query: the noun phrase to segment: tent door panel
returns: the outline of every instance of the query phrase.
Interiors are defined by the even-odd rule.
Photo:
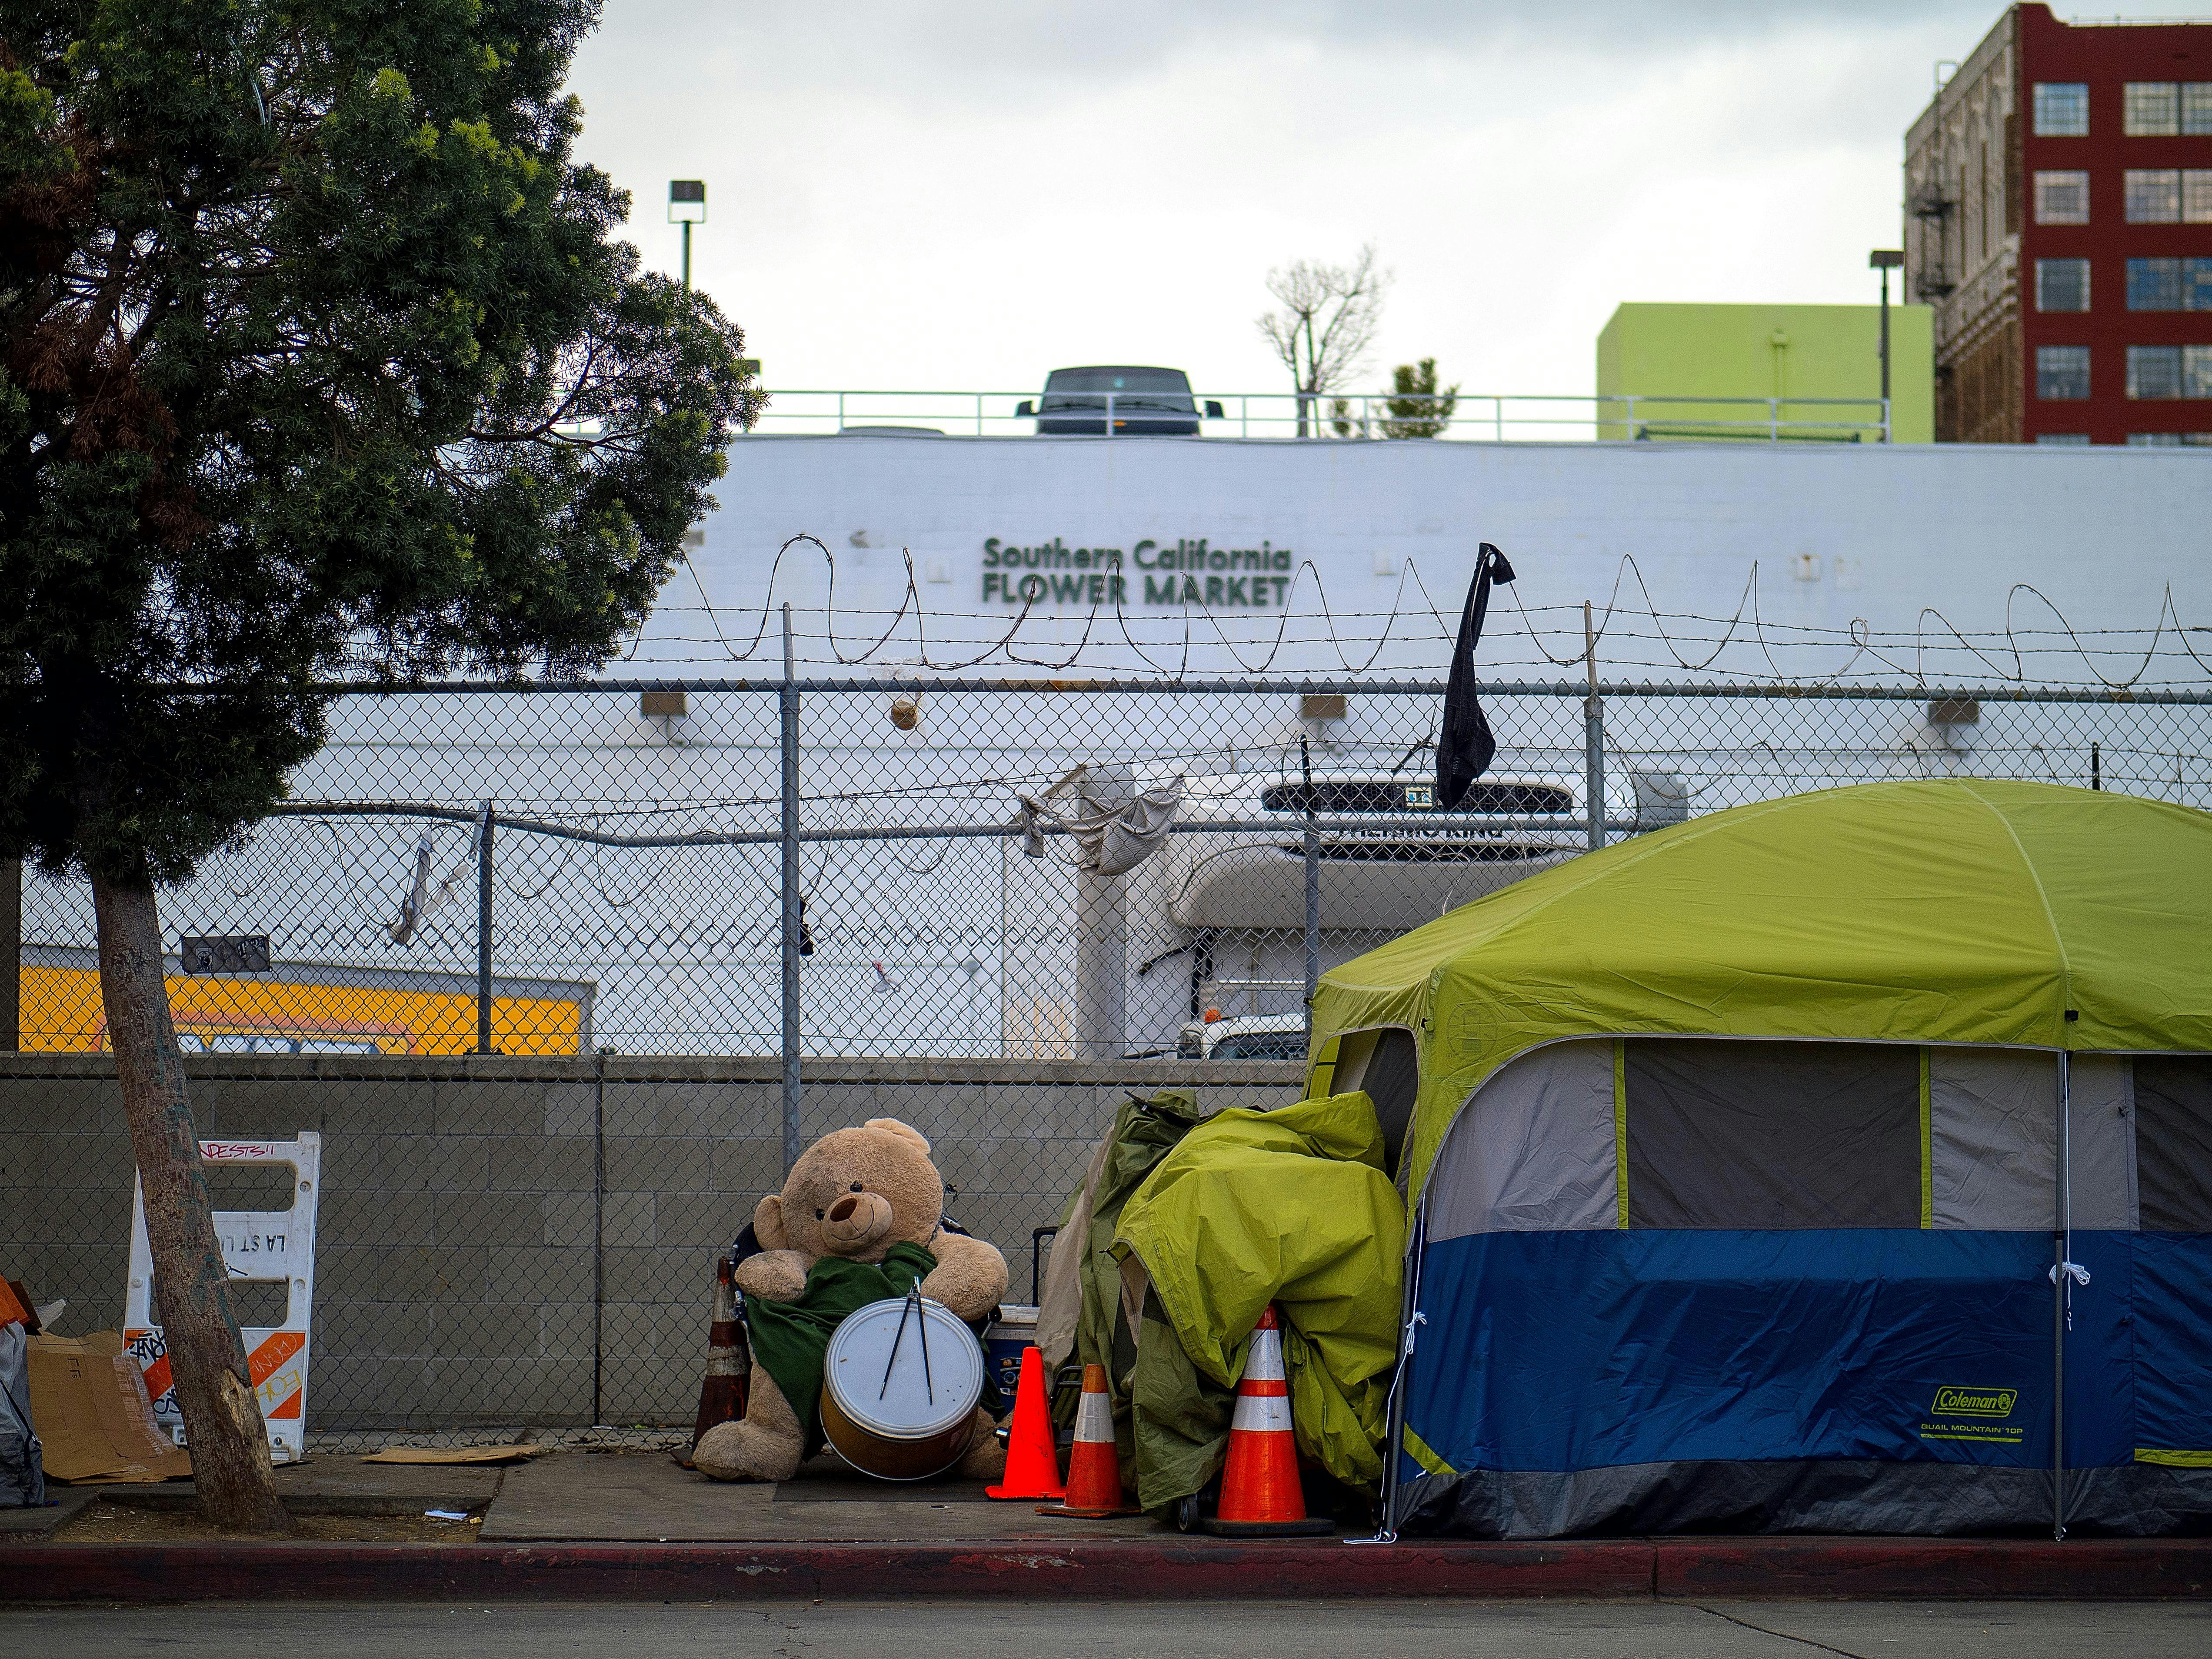
[[[2130,1062],[2124,1057],[2075,1054],[2069,1064],[2069,1105],[2070,1209],[2074,1229],[2132,1231],[2139,1224],[2136,1186],[2136,1155]]]
[[[2054,1054],[2029,1050],[1934,1048],[1929,1054],[1931,1225],[1938,1229],[2050,1230],[2056,1221],[2057,1068]]]

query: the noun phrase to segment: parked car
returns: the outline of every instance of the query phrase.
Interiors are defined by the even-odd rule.
[[[1306,1057],[1307,1043],[1304,1013],[1249,1016],[1212,1016],[1186,1024],[1179,1030],[1176,1052],[1179,1058],[1212,1060],[1302,1060]]]
[[[1201,415],[1184,371],[1153,367],[1093,366],[1056,369],[1048,374],[1043,393],[1034,404],[1026,400],[1017,405],[1017,417],[1035,418],[1039,435],[1198,435]],[[1223,419],[1221,403],[1210,399],[1204,404],[1203,419]]]

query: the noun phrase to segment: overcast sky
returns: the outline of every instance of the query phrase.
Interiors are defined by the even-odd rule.
[[[1597,331],[1622,301],[1870,302],[1869,248],[1899,243],[1902,133],[1929,98],[1936,59],[1964,58],[2002,12],[1993,0],[1674,5],[1559,0],[1539,5],[1126,0],[1110,5],[846,0],[842,4],[613,0],[572,77],[587,112],[580,151],[635,194],[631,233],[649,263],[675,269],[678,232],[664,221],[669,178],[705,179],[711,220],[696,232],[693,274],[744,327],[771,386],[1030,389],[1054,365],[1121,362],[1182,366],[1206,391],[1277,390],[1285,379],[1255,330],[1268,268],[1302,257],[1342,261],[1370,240],[1397,276],[1366,386],[1387,386],[1389,364],[1431,355],[1469,389],[1588,393]]]

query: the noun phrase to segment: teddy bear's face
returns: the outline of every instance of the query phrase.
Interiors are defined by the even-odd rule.
[[[928,1142],[915,1131],[893,1120],[878,1119],[862,1127],[836,1130],[817,1142],[793,1166],[781,1195],[763,1199],[755,1216],[755,1231],[764,1248],[793,1249],[811,1258],[834,1255],[864,1262],[881,1261],[894,1244],[904,1242],[927,1245],[942,1218],[943,1183],[929,1157]]]

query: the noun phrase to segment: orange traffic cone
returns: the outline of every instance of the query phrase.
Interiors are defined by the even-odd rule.
[[[1059,1505],[1038,1507],[1039,1515],[1070,1518],[1103,1518],[1139,1512],[1124,1504],[1109,1395],[1104,1367],[1092,1363],[1086,1364],[1068,1470],[1066,1502]]]
[[[1043,1391],[1041,1352],[1033,1344],[1024,1350],[1016,1394],[1016,1408],[1009,1428],[1007,1463],[1001,1484],[987,1487],[987,1497],[994,1499],[1061,1498],[1065,1495]]]
[[[1318,1535],[1335,1533],[1334,1522],[1326,1518],[1308,1518],[1304,1503],[1279,1328],[1272,1304],[1264,1310],[1251,1340],[1232,1418],[1218,1514],[1200,1522],[1205,1530],[1228,1536]]]
[[[690,1447],[677,1460],[682,1468],[692,1468],[691,1455],[706,1431],[721,1423],[742,1419],[745,1413],[750,1360],[746,1334],[737,1312],[732,1261],[727,1250],[716,1258],[716,1282],[708,1355]]]

